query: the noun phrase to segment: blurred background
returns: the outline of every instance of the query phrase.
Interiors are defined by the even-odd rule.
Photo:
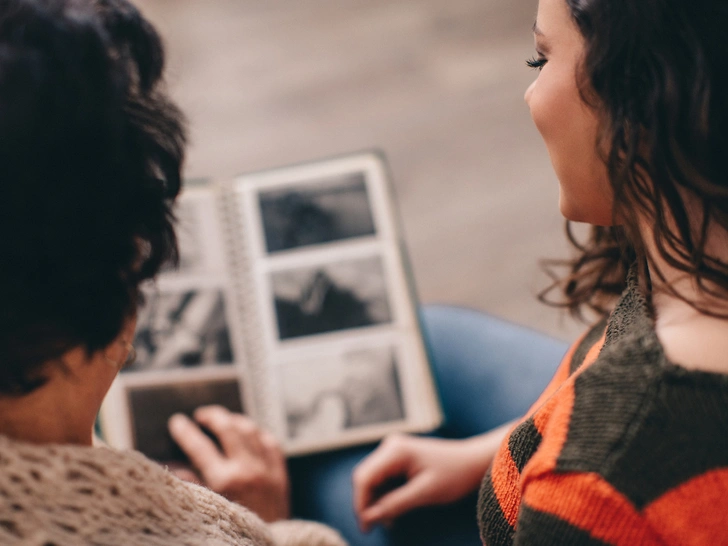
[[[539,266],[540,258],[569,256],[558,206],[558,187],[544,146],[532,123],[522,95],[536,74],[523,63],[533,55],[531,28],[536,15],[537,0],[137,0],[137,4],[159,29],[167,43],[169,62],[167,75],[170,89],[191,120],[191,143],[185,176],[231,177],[235,174],[374,147],[382,149],[388,156],[421,302],[454,304],[479,309],[571,341],[585,327],[563,312],[540,304],[535,295],[550,282]]]

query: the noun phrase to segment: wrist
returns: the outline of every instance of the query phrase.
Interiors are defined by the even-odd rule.
[[[486,433],[471,437],[464,440],[464,448],[466,456],[471,461],[473,472],[478,474],[478,480],[480,481],[487,471],[502,443],[513,426],[516,422],[509,422],[501,426]]]

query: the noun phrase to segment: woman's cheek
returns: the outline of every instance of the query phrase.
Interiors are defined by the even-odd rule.
[[[533,121],[551,153],[555,142],[563,137],[564,126],[569,123],[568,113],[564,111],[563,101],[559,96],[564,90],[553,85],[544,69],[544,71],[535,83],[529,104]]]

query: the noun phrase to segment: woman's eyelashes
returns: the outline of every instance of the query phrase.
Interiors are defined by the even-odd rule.
[[[530,58],[531,59],[526,60],[526,65],[532,69],[536,69],[540,71],[544,67],[547,62],[547,59],[541,56],[537,57],[539,58],[534,57]]]

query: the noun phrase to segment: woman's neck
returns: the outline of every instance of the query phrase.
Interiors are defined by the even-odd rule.
[[[72,444],[91,445],[92,441],[93,419],[89,422],[84,412],[79,412],[75,407],[74,401],[68,399],[67,394],[42,387],[23,397],[3,396],[0,400],[0,434],[15,439],[33,443]]]
[[[42,386],[27,394],[20,396],[0,395],[0,434],[14,439],[35,443],[92,445],[94,422],[104,396],[117,372],[117,368],[108,364],[101,354],[89,357],[84,349],[76,348],[62,356],[63,364],[49,363],[43,371],[47,381]]]
[[[728,301],[710,294],[701,288],[694,277],[671,266],[653,250],[651,254],[650,273],[652,284],[651,300],[655,315],[655,329],[669,360],[686,368],[728,374],[728,319],[722,317],[728,316]]]

